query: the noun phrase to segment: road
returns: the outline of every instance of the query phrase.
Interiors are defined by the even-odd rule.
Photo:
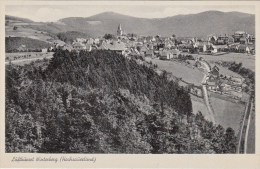
[[[202,87],[204,99],[205,102],[208,110],[209,116],[212,122],[215,124],[214,112],[210,104],[208,94],[206,83],[206,79],[210,71],[210,67],[203,61],[200,61],[201,64],[204,65],[205,72],[203,73],[205,73],[201,83],[202,83]]]
[[[13,60],[10,62],[14,64],[19,63],[30,61],[40,60],[45,58],[48,59],[52,58],[54,56],[46,56],[42,57],[38,57],[25,59]],[[9,61],[6,61],[5,64],[9,64]]]
[[[246,132],[245,135],[244,149],[244,153],[245,153],[249,152],[247,151],[248,145],[248,140],[249,130],[251,119],[252,106],[251,106],[249,111],[250,111],[248,119]]]
[[[237,151],[238,154],[244,153],[245,154],[247,153],[247,149],[248,143],[247,145],[248,139],[248,135],[250,123],[252,108],[252,98],[250,95],[250,98],[247,104],[245,111],[243,120],[241,129],[239,134],[239,138],[238,142]]]

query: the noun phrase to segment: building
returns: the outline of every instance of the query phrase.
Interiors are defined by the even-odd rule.
[[[93,45],[95,41],[93,38],[89,38],[87,41],[87,44]]]
[[[238,52],[243,53],[250,53],[250,48],[246,45],[239,45],[238,48]]]
[[[243,31],[236,31],[233,36],[234,40],[234,42],[240,42],[240,39],[244,37],[245,39],[247,37],[247,33]]]
[[[88,44],[84,45],[86,46],[85,49],[85,50],[90,52],[92,49],[92,45]]]
[[[219,67],[218,67],[215,65],[211,70],[211,72],[210,73],[215,76],[219,76]]]
[[[197,48],[197,52],[206,52],[207,50],[207,43],[199,42],[201,43],[196,44],[195,48]]]
[[[249,43],[249,39],[245,37],[241,37],[243,38],[240,38],[240,44],[248,44]]]
[[[238,45],[237,44],[233,44],[228,46],[229,52],[237,52],[238,50]]]
[[[77,42],[73,43],[72,45],[75,50],[82,50],[86,49],[86,47],[83,43]]]
[[[231,36],[229,36],[228,39],[228,44],[231,44],[235,42],[233,37]]]
[[[165,50],[161,51],[159,53],[159,58],[162,60],[169,60],[173,58],[173,54],[169,51]]]
[[[117,30],[117,36],[122,36],[123,35],[123,31],[120,23]]]
[[[180,53],[181,52],[177,49],[173,49],[169,51],[172,53],[173,57],[178,58],[178,56]]]
[[[115,51],[120,54],[123,54],[126,49],[126,47],[124,43],[119,41],[114,41],[109,43],[104,41],[99,48],[99,49],[104,50],[110,50]]]
[[[76,38],[76,42],[78,42],[83,43],[87,41],[85,38]]]
[[[150,49],[145,45],[140,45],[138,46],[137,47],[137,48],[140,53],[140,54],[145,55],[145,53]]]
[[[47,53],[48,52],[48,48],[44,48],[42,49],[41,50],[42,53]]]
[[[212,43],[212,44],[216,44],[218,38],[215,36],[209,36],[208,39],[208,41]]]
[[[229,39],[229,38],[226,34],[223,36],[218,36],[216,43],[216,45],[224,45],[228,43]]]
[[[27,51],[27,49],[26,45],[21,45],[16,49],[19,51],[24,52],[22,51]]]
[[[72,51],[73,49],[73,47],[69,45],[65,44],[67,45],[62,46],[62,50]]]
[[[154,51],[153,50],[149,50],[145,52],[145,56],[148,57],[154,58]]]

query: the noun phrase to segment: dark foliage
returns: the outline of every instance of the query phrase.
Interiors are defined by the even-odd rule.
[[[70,44],[75,40],[78,38],[84,38],[86,39],[90,37],[88,34],[81,32],[73,31],[70,31],[66,32],[61,32],[57,34],[57,37],[61,40],[67,43],[71,43]]]
[[[179,54],[178,57],[179,60],[195,60],[193,56],[191,55],[189,55]]]
[[[104,38],[108,40],[117,38],[114,36],[116,35],[110,34],[106,34],[105,33]]]
[[[168,81],[166,72],[159,76],[151,68],[137,64],[135,60],[129,60],[111,51],[75,52],[57,51],[47,67],[32,64],[23,66],[6,65],[6,152],[30,152],[53,153],[234,153],[236,140],[233,129],[224,130],[221,126],[216,126],[205,120],[201,113],[192,114],[191,103],[189,95],[173,81]]]
[[[42,41],[34,39],[22,37],[6,37],[5,40],[5,48],[6,52],[17,52],[19,47],[22,45],[25,45],[25,49],[23,50],[32,51],[41,51],[42,48],[48,48],[52,46],[49,43]]]

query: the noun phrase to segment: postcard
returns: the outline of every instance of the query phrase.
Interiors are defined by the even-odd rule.
[[[260,3],[253,1],[183,1],[22,1],[2,1],[1,6],[1,84],[1,102],[0,168],[29,168],[27,167],[46,168],[143,168],[256,168],[260,166],[259,149],[259,108],[257,104],[259,79],[257,66],[259,62],[258,52],[259,40]]]

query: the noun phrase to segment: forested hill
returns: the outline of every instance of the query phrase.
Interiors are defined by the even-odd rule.
[[[55,80],[62,83],[66,82],[76,86],[82,87],[103,88],[107,90],[116,90],[120,88],[129,90],[132,94],[145,95],[152,101],[162,104],[166,104],[172,107],[178,112],[185,114],[190,114],[192,111],[191,101],[188,93],[186,92],[175,83],[167,81],[167,76],[166,71],[162,76],[158,76],[156,72],[153,69],[143,65],[138,65],[135,60],[129,60],[111,51],[99,51],[87,52],[81,51],[79,54],[75,53],[69,53],[66,51],[60,51],[55,54],[47,70],[48,73],[50,73],[47,77],[55,76]],[[55,74],[51,73],[55,72]]]
[[[6,152],[31,152],[54,153],[235,153],[236,147],[236,139],[234,131],[230,127],[225,131],[223,127],[214,125],[204,119],[201,113],[193,114],[190,96],[177,83],[167,80],[167,74],[158,75],[153,68],[138,64],[135,59],[130,60],[112,51],[75,52],[57,51],[49,63],[44,60],[44,67],[33,64],[22,66],[6,65]]]

